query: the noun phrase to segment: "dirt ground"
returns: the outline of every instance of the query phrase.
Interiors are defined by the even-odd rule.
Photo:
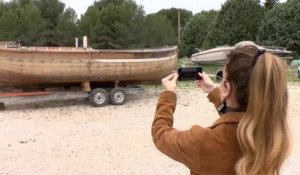
[[[4,174],[15,175],[52,174],[77,175],[82,174],[137,175],[158,175],[165,174],[174,175],[189,174],[188,168],[161,154],[154,146],[151,136],[151,126],[159,93],[154,89],[148,89],[142,94],[129,96],[128,102],[121,106],[114,106],[110,105],[100,108],[91,107],[87,101],[53,102],[11,105],[4,111],[0,111],[0,175]],[[181,87],[178,91],[178,105],[175,114],[174,127],[181,130],[188,129],[195,124],[209,126],[218,116],[212,104],[207,101],[206,94],[197,89]],[[293,175],[300,174],[300,86],[289,85],[289,121],[293,136],[293,150],[283,169],[283,175]]]

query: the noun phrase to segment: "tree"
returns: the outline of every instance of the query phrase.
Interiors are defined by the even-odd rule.
[[[185,57],[185,56],[189,57],[194,53],[196,52],[196,48],[201,48],[208,32],[208,29],[207,31],[209,25],[214,19],[217,16],[218,12],[214,10],[209,10],[211,11],[203,11],[193,16],[187,24],[183,32],[182,38],[182,42],[180,44],[180,57]]]
[[[127,48],[133,48],[154,47],[172,44],[174,37],[174,33],[170,21],[165,16],[157,14],[153,14],[145,16],[145,13],[142,7],[137,5],[133,0],[103,0],[94,2],[94,4],[88,8],[87,12],[83,15],[79,23],[79,27],[82,34],[89,36],[90,45],[95,48],[109,49],[120,48],[122,49]]]
[[[21,40],[27,45],[41,45],[48,46],[71,45],[74,41],[74,39],[77,34],[76,15],[74,10],[70,9],[64,10],[65,5],[58,0],[12,0],[12,1],[4,3],[0,0],[0,40]]]
[[[171,45],[175,42],[176,44],[176,38],[174,38],[174,31],[172,27],[171,23],[165,16],[158,13],[157,14],[153,14],[147,15],[147,16],[144,22],[143,29],[143,37],[142,44],[143,42],[143,47],[155,47],[160,46]]]
[[[264,45],[283,46],[290,50],[295,51],[299,56],[300,54],[300,12],[299,14],[300,8],[300,0],[289,0],[285,3],[279,4],[269,11],[267,13],[259,29],[257,40],[260,43]]]
[[[264,16],[264,12],[263,7],[260,6],[259,0],[227,0],[223,5],[217,17],[210,28],[211,30],[208,32],[205,43],[210,47],[213,47],[226,44],[231,45],[244,40],[254,40],[262,19]]]
[[[33,1],[29,0],[14,0],[5,4],[6,10],[2,11],[2,15],[0,17],[0,40],[21,40],[27,44],[31,45],[38,39],[37,35],[42,29],[45,23],[44,23],[39,10],[35,5]]]
[[[0,18],[0,27],[1,25],[0,32],[0,40],[15,40],[18,35],[18,32],[15,30],[14,30],[17,25],[18,27],[18,17],[14,12],[13,10],[8,10],[4,12]]]
[[[36,42],[40,39],[38,33],[41,33],[46,25],[46,24],[42,17],[41,18],[41,13],[40,11],[34,3],[35,2],[28,0],[30,1],[24,2],[22,3],[18,9],[18,23],[14,29],[18,29],[16,38],[22,40],[25,44],[30,45],[35,45]]]
[[[6,5],[3,0],[0,0],[0,18],[2,16],[5,10],[6,8],[7,10]]]
[[[78,28],[76,24],[77,16],[75,11],[71,8],[67,8],[64,12],[65,13],[60,14],[57,20],[57,24],[55,28],[55,32],[57,35],[59,39],[58,40],[58,44],[64,46],[70,46],[74,45],[74,42],[75,38],[78,34]]]
[[[45,28],[43,30],[39,35],[40,40],[38,42],[39,44],[47,46],[58,46],[58,40],[60,39],[57,34],[55,30],[56,25],[57,26],[59,17],[64,11],[65,6],[64,3],[63,3],[58,0],[36,0],[36,4],[39,9],[40,9],[42,18],[43,18],[46,24]]]
[[[134,1],[130,0],[105,0],[101,1],[95,1],[93,5],[89,7],[86,13],[82,17],[79,23],[79,26],[83,34],[88,35],[90,39],[92,47],[107,49],[116,48],[129,48],[132,42],[136,42],[137,38],[139,35],[136,33],[135,26],[139,26],[142,21],[144,17],[144,12],[141,6],[136,5]]]
[[[176,44],[176,39],[178,36],[178,12],[180,12],[180,20],[181,32],[182,32],[187,23],[193,15],[193,13],[192,12],[185,9],[172,8],[170,9],[164,9],[159,11],[158,14],[163,15],[169,20],[170,20],[172,27],[174,31],[175,37],[174,35],[175,43],[173,44]]]

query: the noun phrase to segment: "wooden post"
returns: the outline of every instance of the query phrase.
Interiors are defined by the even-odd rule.
[[[75,47],[78,48],[78,37],[76,37],[75,40]]]
[[[180,22],[180,11],[178,11],[178,48],[180,44],[181,30],[180,27],[181,29]]]
[[[84,36],[83,39],[83,48],[87,48],[88,46],[87,36]]]
[[[90,92],[91,91],[90,82],[83,82],[82,81],[81,86],[84,92]]]
[[[178,11],[178,40],[177,49],[177,53],[179,53],[180,49],[179,51],[180,47],[180,42],[181,32],[180,17],[180,11]],[[179,60],[178,56],[177,55],[176,62],[176,66],[178,64]]]
[[[114,88],[118,88],[119,80],[116,80],[115,83]]]

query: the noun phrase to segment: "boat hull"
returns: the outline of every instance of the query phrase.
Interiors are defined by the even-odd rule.
[[[224,48],[218,48],[212,49],[205,51],[194,54],[193,54],[191,59],[194,63],[195,62],[202,64],[224,64],[228,53],[234,48],[231,47],[228,47]]]
[[[105,82],[124,81],[128,82],[157,81],[169,74],[176,68],[176,62],[177,54],[176,47],[163,52],[159,51],[148,52],[136,51],[132,52],[128,51],[119,53],[119,55],[114,52],[98,52],[81,51],[77,53],[71,52],[62,52],[56,51],[52,53],[46,52],[11,52],[13,51],[0,52],[0,87],[17,86],[27,86],[49,84],[69,83],[92,82]],[[151,55],[153,58],[146,58]]]
[[[218,48],[211,49],[204,51],[202,51],[192,55],[191,60],[199,64],[219,64],[223,65],[225,63],[227,56],[230,52],[230,51],[234,49],[236,47],[216,47]],[[268,52],[280,57],[285,60],[292,60],[292,52],[290,51],[274,49],[270,49],[259,46],[257,46],[258,48],[262,50],[266,50]]]

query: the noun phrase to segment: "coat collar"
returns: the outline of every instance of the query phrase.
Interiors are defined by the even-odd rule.
[[[221,124],[230,123],[239,123],[239,122],[244,114],[244,112],[229,112],[225,114],[220,116],[221,117],[217,120],[216,120],[212,126],[209,127],[212,128],[213,128]]]

